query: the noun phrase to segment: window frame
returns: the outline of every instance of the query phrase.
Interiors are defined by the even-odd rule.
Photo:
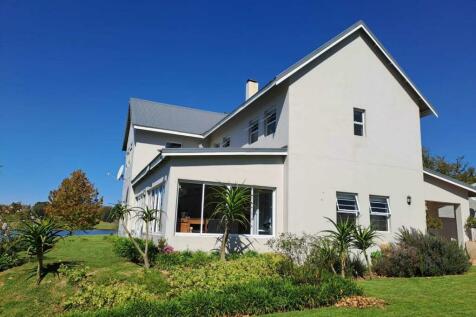
[[[147,197],[146,201],[147,207],[158,210],[158,218],[152,223],[150,225],[149,231],[151,235],[163,235],[164,233],[162,220],[164,211],[163,209],[163,205],[165,193],[165,181],[155,185],[147,189]],[[154,199],[152,202],[152,197]]]
[[[336,222],[338,221],[339,215],[339,214],[344,215],[354,215],[355,217],[355,223],[357,224],[359,216],[360,216],[360,207],[358,199],[358,194],[356,193],[349,192],[337,191],[336,194]],[[355,201],[355,205],[357,209],[352,210],[348,209],[344,209],[340,208],[339,204],[339,200],[343,200],[344,199],[339,199],[339,195],[351,195],[354,197]]]
[[[264,112],[264,135],[267,136],[273,134],[275,134],[277,126],[277,112],[275,107],[269,109]],[[269,127],[273,122],[274,124],[274,129],[271,133],[269,130]],[[273,119],[270,121],[269,122],[271,116],[273,116],[274,114],[274,119]]]
[[[353,108],[353,122],[354,136],[366,136],[366,113],[365,109],[357,108]],[[358,112],[362,114],[362,122],[358,121],[355,121],[355,113]],[[356,134],[355,127],[356,125],[361,126],[362,130],[362,135]]]
[[[222,138],[221,147],[226,148],[226,147],[230,147],[231,143],[231,137],[229,136],[224,137]],[[227,145],[224,144],[228,143],[227,144]]]
[[[204,205],[205,201],[204,197],[205,193],[205,186],[235,186],[251,188],[250,220],[250,233],[242,234],[230,233],[230,236],[240,236],[256,238],[263,238],[268,239],[276,236],[276,219],[277,209],[276,204],[277,200],[276,198],[277,188],[257,185],[249,185],[226,183],[203,181],[198,180],[178,179],[177,182],[177,189],[175,211],[174,236],[188,236],[219,237],[223,235],[222,233],[203,233],[203,223],[205,207]],[[202,185],[201,217],[200,232],[177,232],[177,228],[179,195],[179,187],[180,183],[188,183]],[[272,233],[269,235],[252,234],[252,229],[253,203],[254,189],[264,189],[272,191]]]
[[[390,221],[391,213],[390,202],[390,198],[389,196],[377,195],[369,195],[369,213],[370,227],[372,224],[372,216],[385,216],[387,220],[387,230],[383,231],[384,230],[377,230],[375,231],[382,232],[390,232]],[[387,212],[383,212],[373,211],[372,206],[372,198],[376,198],[385,199]]]
[[[259,119],[249,120],[248,131],[248,143],[251,144],[252,144],[258,141],[259,135]],[[253,139],[252,141],[254,134],[256,134],[255,138],[256,138],[253,142]]]

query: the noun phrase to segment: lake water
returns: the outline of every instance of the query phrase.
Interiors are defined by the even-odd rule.
[[[93,229],[89,230],[77,230],[73,231],[72,235],[78,236],[87,235],[110,235],[115,234],[118,232],[115,230],[111,230],[103,229],[105,230],[96,229]],[[66,236],[70,233],[67,231],[62,231],[58,234],[61,236]]]

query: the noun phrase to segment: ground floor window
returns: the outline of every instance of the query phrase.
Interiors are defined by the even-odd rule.
[[[177,211],[176,232],[185,233],[220,234],[224,231],[219,219],[213,216],[217,202],[213,199],[213,193],[221,187],[229,185],[188,182],[179,182]],[[248,216],[249,221],[244,224],[237,224],[232,227],[231,233],[236,234],[269,235],[273,234],[274,194],[274,190],[254,187],[246,187],[249,191],[251,199]]]
[[[336,192],[336,208],[337,214],[336,218],[338,223],[345,221],[349,221],[354,224],[356,224],[357,219],[359,212],[359,207],[357,199],[357,194],[352,193]]]
[[[162,209],[163,200],[164,192],[164,188],[165,188],[163,184],[155,187],[149,190],[149,195],[148,207],[156,210],[156,214],[155,219],[150,225],[149,231],[153,233],[157,233],[161,232],[162,228],[161,227],[163,210]]]
[[[369,201],[370,199],[370,223],[371,227],[378,231],[389,231],[389,223],[390,215],[389,202],[388,204],[389,199],[388,197],[380,196],[370,196]]]

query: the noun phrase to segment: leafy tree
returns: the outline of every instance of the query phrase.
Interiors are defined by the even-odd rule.
[[[371,227],[366,227],[358,226],[354,228],[353,239],[352,245],[361,252],[364,256],[369,273],[370,278],[372,278],[372,273],[371,264],[367,252],[368,249],[376,245],[376,240],[378,237],[378,232]]]
[[[347,258],[348,260],[349,249],[354,241],[354,230],[355,226],[348,218],[343,221],[335,222],[331,219],[326,217],[327,220],[334,226],[334,230],[325,230],[322,232],[328,233],[329,237],[332,241],[339,256],[341,268],[341,276],[345,278],[345,273]]]
[[[49,218],[43,219],[35,219],[23,222],[21,226],[18,229],[18,234],[20,238],[20,241],[26,245],[28,254],[36,256],[37,262],[37,284],[41,283],[40,282],[43,270],[43,264],[44,254],[52,249],[60,237],[59,234],[60,230],[55,222]]]
[[[219,219],[219,223],[223,228],[224,232],[221,240],[220,255],[221,260],[225,262],[226,246],[228,242],[230,233],[233,225],[238,224],[245,225],[248,221],[246,214],[250,207],[251,199],[251,195],[249,189],[245,187],[235,187],[231,186],[229,187],[220,187],[214,188],[214,191],[211,195],[213,202],[210,204],[216,206],[210,218]]]
[[[84,172],[80,170],[75,170],[68,178],[64,179],[58,189],[51,191],[49,195],[49,203],[46,207],[46,214],[52,217],[64,226],[64,228],[70,231],[75,230],[82,230],[91,228],[99,222],[100,211],[103,200],[99,198],[97,190],[89,180]]]
[[[147,207],[144,208],[138,207],[129,208],[125,205],[119,203],[115,205],[112,209],[110,213],[110,221],[118,220],[123,227],[128,237],[143,259],[144,263],[144,269],[150,269],[150,263],[148,251],[149,250],[150,236],[149,232],[150,224],[156,220],[160,219],[159,217],[161,212],[160,210],[154,209]],[[139,220],[143,222],[145,226],[145,240],[144,249],[142,249],[138,242],[135,240],[125,224],[126,219],[130,217],[135,217]]]
[[[424,167],[454,178],[469,184],[473,184],[476,183],[476,169],[464,160],[464,156],[458,156],[454,162],[449,161],[443,156],[432,156],[428,149],[423,148],[422,152],[423,158],[423,165]]]
[[[46,208],[48,204],[48,202],[36,202],[31,208],[31,213],[35,216],[40,217],[44,217],[46,213]]]

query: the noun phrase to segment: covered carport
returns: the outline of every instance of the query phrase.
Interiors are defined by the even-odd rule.
[[[464,225],[466,220],[470,213],[469,200],[470,197],[476,197],[476,188],[455,179],[425,168],[424,173],[424,196],[427,215],[427,219],[432,217],[438,220],[441,226],[440,228],[436,229],[429,228],[428,231],[446,238],[450,240],[456,240],[462,244],[470,239],[469,233],[465,231]]]

